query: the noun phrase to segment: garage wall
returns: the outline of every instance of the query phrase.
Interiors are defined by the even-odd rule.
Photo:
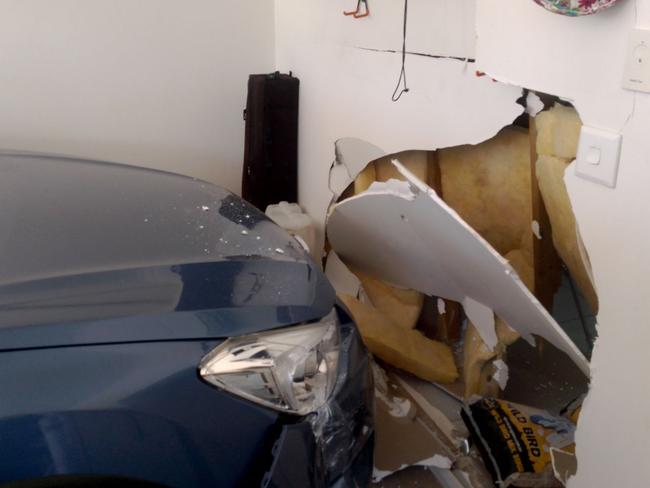
[[[384,50],[401,50],[403,1],[395,0],[370,0],[371,17],[358,20],[342,15],[343,10],[356,6],[354,0],[276,0],[276,57],[279,70],[292,70],[301,80],[299,160],[299,200],[317,222],[323,222],[331,196],[328,186],[328,172],[334,158],[334,143],[338,138],[351,137],[363,139],[388,152],[397,152],[406,149],[430,149],[482,141],[493,136],[505,125],[510,124],[523,109],[515,103],[522,88],[493,82],[488,77],[476,77],[474,64],[452,59],[437,59],[425,56],[408,56],[406,69],[409,91],[397,102],[390,101],[401,68],[401,54]],[[474,0],[409,0],[408,50],[432,56],[472,58],[475,50]]]
[[[590,255],[600,299],[599,336],[593,356],[593,383],[577,430],[579,474],[570,481],[570,487],[650,486],[650,464],[645,461],[650,417],[649,346],[650,340],[648,296],[650,292],[650,229],[650,201],[647,196],[650,185],[650,137],[650,95],[629,93],[620,87],[628,34],[635,24],[650,27],[650,0],[623,0],[612,10],[587,18],[566,18],[547,12],[529,0],[410,0],[408,45],[411,50],[438,56],[477,56],[476,65],[443,58],[408,56],[407,73],[410,90],[397,104],[389,101],[400,70],[399,54],[382,51],[401,49],[401,1],[372,0],[372,17],[356,21],[340,14],[357,2],[340,0],[277,0],[277,61],[280,69],[293,69],[301,78],[300,201],[318,221],[323,221],[329,198],[327,175],[334,156],[333,143],[339,137],[358,137],[391,152],[407,149],[431,149],[487,139],[520,112],[514,103],[523,86],[573,100],[585,124],[624,133],[618,185],[613,190],[577,178],[570,167],[566,178],[580,229]],[[498,82],[474,75],[476,70],[485,71]]]
[[[646,461],[648,450],[648,428],[650,424],[650,383],[648,379],[650,332],[648,328],[650,281],[649,268],[650,232],[646,223],[650,221],[650,201],[647,197],[650,180],[650,140],[647,135],[650,124],[650,95],[621,89],[628,34],[635,25],[650,27],[650,2],[646,0],[623,0],[615,8],[592,17],[571,19],[549,14],[529,1],[513,0],[480,0],[478,12],[478,56],[481,68],[498,78],[556,94],[573,101],[585,124],[624,134],[617,186],[613,190],[576,177],[571,167],[565,177],[582,235],[589,253],[600,298],[598,338],[592,360],[592,387],[583,409],[577,435],[578,473],[568,486],[585,488],[622,486],[637,487],[650,486],[650,465]],[[518,39],[516,44],[507,39]]]
[[[222,0],[63,0],[55,1],[23,0],[0,0],[0,147],[62,153],[129,163],[178,172],[222,184],[239,192],[244,139],[242,113],[245,103],[247,74],[272,71],[274,66],[274,6],[272,0],[237,2]]]

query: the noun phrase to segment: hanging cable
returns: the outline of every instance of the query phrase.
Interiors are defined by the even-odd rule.
[[[410,90],[407,86],[405,66],[406,54],[406,45],[407,23],[408,0],[404,0],[403,29],[403,36],[401,68],[400,75],[396,86],[391,98],[393,102],[397,102],[401,98],[402,94],[406,93]],[[400,91],[400,86],[403,82],[403,87]]]

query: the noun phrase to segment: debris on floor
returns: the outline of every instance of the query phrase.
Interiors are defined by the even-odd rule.
[[[375,365],[376,397],[376,417],[375,421],[376,437],[374,483],[375,487],[439,486],[443,487],[482,488],[492,486],[489,473],[484,467],[477,449],[463,450],[469,433],[460,416],[462,403],[431,384],[405,375],[397,370],[384,370]],[[427,399],[434,397],[434,403]]]

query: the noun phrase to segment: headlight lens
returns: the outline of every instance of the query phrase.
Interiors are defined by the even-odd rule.
[[[305,415],[318,409],[328,400],[336,381],[339,350],[339,326],[336,313],[333,309],[330,314],[317,323],[291,327],[274,331],[231,338],[225,341],[203,358],[199,366],[201,377],[211,384],[252,401],[283,412]]]

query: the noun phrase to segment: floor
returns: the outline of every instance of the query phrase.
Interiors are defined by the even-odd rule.
[[[554,298],[552,315],[574,342],[587,357],[590,357],[593,346],[593,340],[596,336],[596,318],[590,309],[589,306],[577,287],[566,272],[564,272],[562,281],[559,289]]]

